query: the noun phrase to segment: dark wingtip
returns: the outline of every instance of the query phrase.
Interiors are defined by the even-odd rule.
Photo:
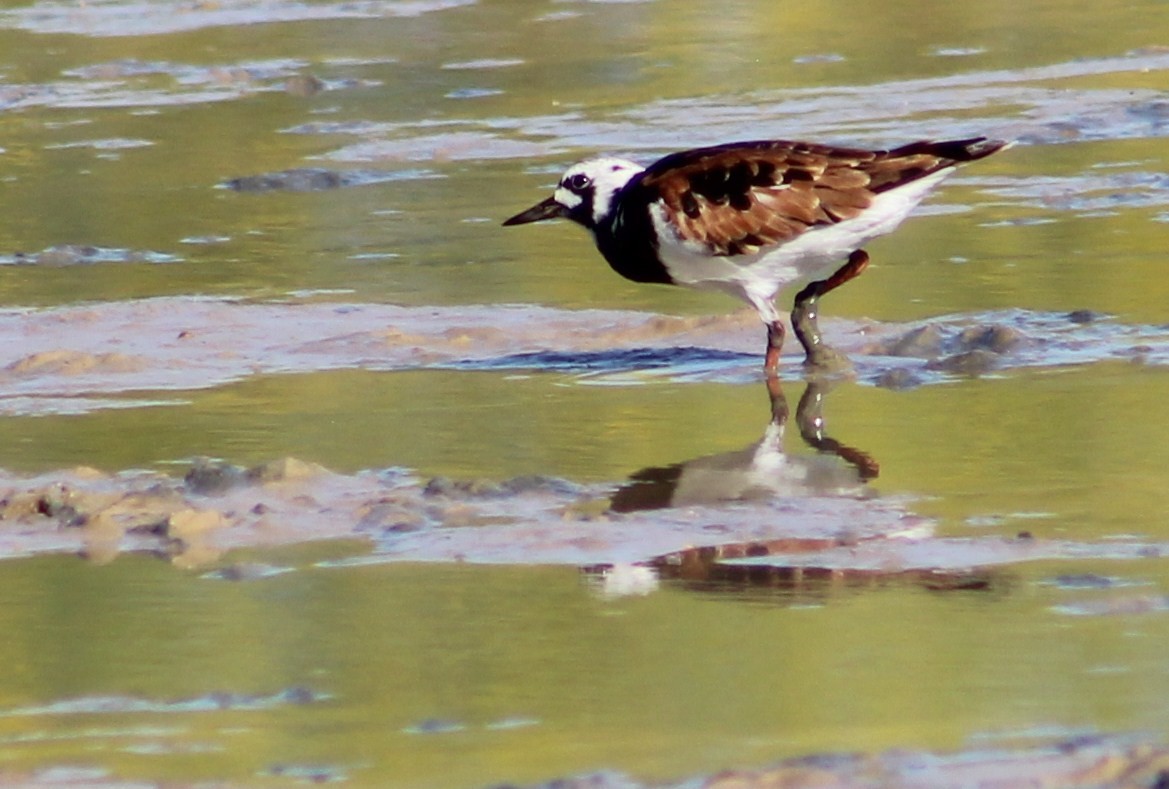
[[[975,138],[966,142],[962,149],[965,158],[958,156],[950,157],[960,161],[973,161],[987,156],[1014,145],[1014,141],[1003,140],[990,138]]]
[[[980,159],[1014,145],[1014,141],[995,139],[984,137],[975,137],[966,139],[942,141],[921,141],[912,143],[890,152],[895,155],[911,155],[923,153],[958,162],[968,162]]]

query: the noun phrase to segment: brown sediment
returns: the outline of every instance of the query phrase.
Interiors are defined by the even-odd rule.
[[[600,310],[568,311],[537,307],[466,306],[441,308],[313,303],[254,303],[208,299],[162,298],[40,310],[9,310],[0,313],[0,411],[19,396],[21,413],[35,412],[35,398],[124,393],[137,390],[202,389],[263,373],[292,373],[351,368],[408,369],[420,366],[485,363],[542,351],[574,352],[636,348],[668,349],[682,339],[689,344],[734,345],[741,332],[743,345],[750,330],[740,316],[675,318],[645,313]]]
[[[204,566],[230,548],[287,544],[321,539],[364,538],[386,560],[569,564],[633,563],[698,544],[771,541],[790,537],[830,541],[842,522],[849,522],[851,533],[871,539],[929,526],[893,504],[850,498],[754,502],[731,508],[697,507],[638,514],[613,514],[607,507],[607,488],[579,486],[556,478],[524,477],[501,481],[417,480],[401,472],[335,474],[315,464],[288,458],[247,469],[205,462],[195,464],[183,480],[150,471],[110,475],[84,468],[24,478],[0,473],[0,558],[47,552],[73,552],[106,560],[121,551],[151,552],[185,566]]]
[[[59,9],[46,5],[19,9],[7,15],[6,21],[12,26],[36,32],[79,34],[93,37],[139,35],[161,35],[228,26],[281,22],[392,17],[413,17],[467,4],[472,0],[360,0],[340,6],[314,6],[278,0],[247,0],[233,3],[197,3],[183,8],[183,12],[177,14],[171,9],[156,9],[135,4],[113,3]]]
[[[4,369],[15,374],[31,376],[44,375],[60,375],[71,376],[96,371],[115,373],[137,372],[146,368],[148,364],[147,360],[114,352],[94,354],[62,349],[57,349],[33,353],[9,363]]]
[[[668,789],[681,786],[708,789],[863,789],[870,787],[900,787],[904,789],[957,789],[961,787],[994,787],[998,789],[1031,789],[1035,787],[1059,787],[1063,789],[1147,789],[1165,786],[1169,779],[1169,746],[1152,739],[1090,736],[1016,748],[974,749],[945,754],[900,750],[874,754],[831,753],[789,759],[766,768],[737,769],[675,783],[644,783],[619,773],[601,773],[561,779],[540,786],[548,789]]]
[[[942,540],[930,538],[930,524],[898,503],[874,498],[855,455],[840,451],[788,458],[792,475],[752,473],[756,452],[772,449],[769,435],[743,450],[637,472],[626,483],[592,487],[536,477],[493,482],[421,481],[399,471],[341,475],[294,458],[249,469],[197,462],[183,480],[146,471],[109,475],[82,469],[26,478],[0,473],[0,557],[66,550],[106,559],[124,550],[152,551],[186,565],[205,565],[230,548],[336,538],[363,537],[384,560],[657,566],[666,575],[693,562],[670,563],[689,550],[713,551],[707,572],[727,579],[749,567],[756,578],[842,573],[851,578],[918,576],[942,586],[968,584],[967,568],[1003,566],[1030,559],[1145,555],[1161,547],[1114,544],[1088,546],[1040,540]],[[359,368],[387,370],[432,366],[541,368],[549,354],[594,375],[596,359],[614,358],[615,369],[646,352],[668,362],[682,348],[726,352],[725,366],[755,381],[759,322],[750,314],[680,317],[611,310],[570,311],[528,306],[411,307],[310,302],[260,303],[211,299],[161,298],[53,309],[0,311],[0,413],[32,414],[115,405],[129,391],[203,389],[254,375]],[[1169,361],[1169,332],[1097,320],[1016,311],[909,324],[834,321],[834,344],[851,355],[861,375],[913,386],[946,369],[968,375],[983,369],[1124,357],[1138,347],[1145,362]],[[990,359],[973,367],[961,361],[972,354]],[[811,540],[795,553],[781,547]],[[823,451],[836,443],[824,439],[814,447]]]
[[[17,309],[0,312],[0,412],[28,414],[57,409],[56,398],[121,394],[130,391],[204,389],[255,375],[359,368],[385,370],[438,366],[539,369],[547,363],[541,354],[556,354],[558,369],[572,369],[574,355],[582,372],[628,369],[652,357],[652,366],[688,373],[686,359],[706,353],[704,375],[756,378],[761,324],[745,310],[729,315],[675,317],[619,310],[563,310],[534,306],[407,307],[390,305],[307,302],[263,303],[210,299],[160,298],[38,310]],[[835,347],[848,355],[861,378],[896,389],[962,375],[1032,366],[1063,365],[1131,357],[1147,364],[1169,364],[1169,330],[1097,320],[1086,324],[1067,315],[1012,311],[969,316],[952,316],[914,324],[882,324],[869,321],[827,321],[825,333]],[[798,370],[799,361],[794,348],[781,364]]]
[[[633,565],[651,568],[658,576],[689,581],[730,581],[785,587],[824,582],[869,585],[901,580],[938,590],[989,588],[998,579],[993,570],[1032,560],[1141,559],[1164,554],[1169,546],[1131,542],[1088,544],[1053,539],[935,538],[930,520],[914,515],[900,503],[856,495],[813,493],[619,513],[609,507],[612,487],[579,485],[549,477],[519,477],[503,481],[418,479],[398,470],[341,475],[305,461],[285,458],[248,469],[206,461],[195,463],[183,479],[148,471],[110,475],[84,468],[24,478],[0,472],[0,559],[50,552],[79,554],[100,562],[127,551],[151,553],[183,567],[203,567],[219,561],[229,549],[283,545],[325,539],[363,539],[373,553],[366,560],[570,565],[596,569]]]

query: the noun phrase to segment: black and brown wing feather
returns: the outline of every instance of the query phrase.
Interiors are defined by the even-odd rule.
[[[844,221],[862,213],[878,194],[955,165],[987,156],[1005,146],[1005,142],[980,138],[953,141],[912,143],[889,151],[876,151],[788,141],[766,141],[735,143],[671,154],[650,166],[632,188],[640,192],[637,202],[659,203],[680,239],[702,246],[709,254],[721,256],[752,254],[766,247],[781,244],[815,227]]]

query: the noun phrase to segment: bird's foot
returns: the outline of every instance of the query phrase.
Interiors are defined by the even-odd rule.
[[[819,375],[851,374],[855,369],[849,358],[843,353],[827,345],[821,343],[805,350],[804,368],[807,373]]]
[[[805,351],[805,371],[818,374],[852,373],[853,368],[846,356],[823,343],[817,323],[817,303],[819,298],[861,274],[869,264],[869,255],[863,250],[855,250],[849,257],[847,262],[828,279],[811,282],[797,294],[791,316],[792,327]]]
[[[806,372],[824,375],[830,375],[852,372],[853,368],[848,358],[841,352],[824,343],[817,324],[816,295],[809,296],[806,291],[797,302],[791,314],[792,327],[805,352],[804,368]]]

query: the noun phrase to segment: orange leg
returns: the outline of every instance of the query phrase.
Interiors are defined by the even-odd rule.
[[[768,345],[765,358],[764,370],[769,377],[773,376],[778,372],[780,355],[785,336],[785,328],[781,322],[777,320],[767,324],[767,331]]]

